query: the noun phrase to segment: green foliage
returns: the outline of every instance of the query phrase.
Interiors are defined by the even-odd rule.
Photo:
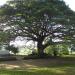
[[[4,32],[1,31],[0,34],[0,44],[5,43],[8,41],[8,33]]]
[[[57,45],[53,45],[49,46],[45,49],[46,53],[51,55],[54,56],[58,56],[59,54],[59,49]]]
[[[69,46],[65,44],[61,44],[57,47],[59,47],[59,55],[69,55],[69,49],[68,51],[69,47]]]
[[[55,51],[58,56],[63,55],[68,55],[69,53],[69,49],[68,51],[69,45],[61,44],[57,44],[59,45],[53,45],[49,46],[45,49],[46,53],[52,55],[53,57],[54,53]]]
[[[10,46],[9,44],[6,48],[6,50],[12,51],[14,54],[18,53],[18,48],[13,46],[13,45]]]
[[[68,51],[69,45],[61,44],[60,47],[61,48],[60,51],[60,55],[68,55],[69,53],[69,49]]]
[[[53,56],[57,56],[58,54],[58,50],[57,45],[52,45]]]
[[[10,32],[10,35],[12,39],[18,37],[16,36],[20,36],[27,37],[28,40],[32,40],[37,42],[37,47],[39,55],[45,54],[44,53],[44,49],[50,45],[54,45],[58,43],[62,43],[58,41],[59,42],[54,42],[53,39],[55,38],[62,39],[64,43],[64,39],[69,40],[67,39],[72,39],[73,36],[75,32],[75,30],[72,25],[74,25],[75,23],[75,19],[74,15],[75,17],[75,12],[74,12],[67,6],[63,0],[21,0],[23,1],[19,0],[16,1],[14,0],[11,1],[10,0],[8,4],[6,4],[0,8],[0,18],[1,23],[5,23],[6,24],[5,27],[10,27],[10,29],[5,30]],[[54,49],[54,46],[53,49],[55,56],[57,53],[57,49]],[[63,34],[53,35],[56,33],[61,33]],[[60,25],[62,26],[59,26]]]
[[[49,46],[45,49],[45,52],[50,55],[53,55],[52,46],[53,45]]]

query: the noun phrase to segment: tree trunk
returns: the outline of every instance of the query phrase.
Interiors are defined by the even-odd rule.
[[[57,52],[58,51],[54,50],[53,53],[55,57],[57,56]]]
[[[41,57],[45,56],[44,55],[44,48],[41,42],[38,42],[37,45],[38,51],[38,55]]]

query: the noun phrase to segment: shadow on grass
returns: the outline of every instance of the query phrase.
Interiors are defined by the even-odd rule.
[[[0,69],[1,67],[5,68],[3,67],[10,68],[25,68],[25,69],[29,68],[42,67],[40,68],[45,67],[49,68],[50,66],[50,68],[53,67],[66,67],[64,66],[68,67],[67,66],[71,67],[75,67],[75,57],[49,57],[51,58],[46,58],[40,59],[42,58],[38,59],[30,59],[24,60],[10,61],[5,61],[7,62],[4,61],[0,63]]]
[[[42,69],[44,70],[33,70],[23,71],[15,70],[17,71],[9,70],[11,71],[7,70],[2,70],[0,71],[0,75],[60,75],[67,74],[65,72],[61,71],[57,71],[55,72],[51,70],[46,70]]]
[[[38,67],[33,68],[33,67],[26,68],[24,69],[20,68],[22,69],[10,69],[12,70],[8,69],[10,70],[6,69],[2,69],[4,70],[0,69],[0,75],[75,75],[75,58],[73,57],[56,57],[58,58],[54,58],[42,59],[37,59],[33,60],[33,59],[28,60],[24,60],[23,63],[26,64],[26,63],[30,65],[34,65]]]
[[[32,59],[24,60],[26,64],[27,63],[31,65],[34,65],[38,67],[61,67],[66,66],[75,67],[75,57],[50,57],[50,58],[36,59]]]
[[[75,75],[75,68],[70,67],[72,68],[68,67],[66,68],[37,68],[25,70],[0,70],[0,75]]]
[[[22,69],[23,68],[19,69],[10,69],[12,70],[8,69],[10,70],[5,69],[1,70],[3,69],[0,69],[0,75],[75,75],[75,57],[50,57],[52,58],[38,59],[34,59],[36,60],[32,59],[24,60],[21,62],[23,63],[23,67],[24,66],[28,65],[30,67],[26,68]],[[20,62],[22,61],[20,61],[19,60],[17,64]],[[32,67],[35,66],[37,67]]]

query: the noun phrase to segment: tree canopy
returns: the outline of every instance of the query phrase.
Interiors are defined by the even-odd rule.
[[[44,49],[48,46],[54,44],[65,42],[67,41],[68,42],[72,42],[70,41],[74,39],[75,31],[75,26],[74,28],[75,20],[74,22],[75,18],[75,12],[74,12],[67,6],[63,0],[21,0],[23,1],[19,0],[10,0],[9,2],[0,8],[0,20],[1,26],[4,26],[6,28],[5,31],[6,32],[10,33],[10,38],[8,39],[12,40],[18,36],[28,37],[27,38],[27,40],[32,40],[37,42],[37,45],[38,53],[40,56],[44,54]],[[3,29],[4,31],[4,28]]]

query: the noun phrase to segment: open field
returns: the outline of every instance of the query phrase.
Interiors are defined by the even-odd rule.
[[[75,75],[75,57],[66,57],[62,58],[57,58],[43,59],[38,59],[32,60],[34,59],[24,60],[10,61],[0,62],[0,75]]]

